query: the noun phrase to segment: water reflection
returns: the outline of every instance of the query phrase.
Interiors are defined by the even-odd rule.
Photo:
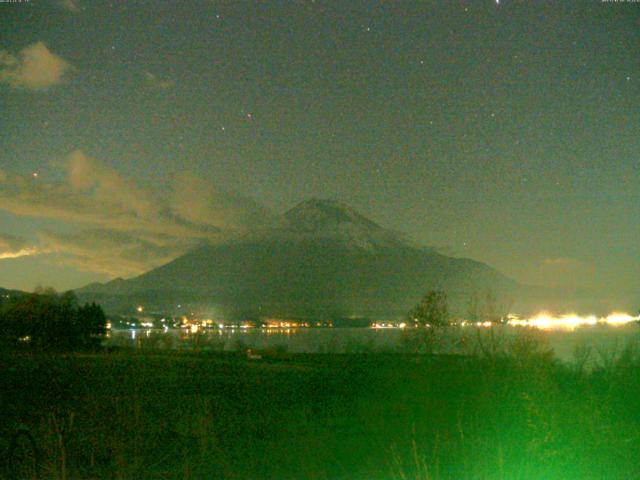
[[[166,329],[112,330],[106,344],[114,346],[131,346],[147,348],[192,349],[219,351],[230,351],[251,349],[258,350],[274,349],[294,353],[346,353],[369,352],[393,352],[402,351],[409,336],[420,331],[415,329],[332,328],[263,328],[239,329],[201,329],[193,333],[190,329]],[[538,338],[548,344],[561,360],[571,360],[576,348],[592,348],[595,352],[621,348],[630,342],[640,342],[640,327],[634,322],[616,325],[600,323],[587,327],[568,329],[546,329],[534,330],[519,326],[501,325],[488,328],[449,328],[439,331],[439,340],[436,347],[454,353],[469,353],[480,339],[490,335],[504,339],[526,332],[537,332]]]

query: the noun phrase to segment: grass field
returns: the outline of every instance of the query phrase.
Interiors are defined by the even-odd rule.
[[[163,479],[167,478],[287,479],[640,479],[640,355],[632,347],[616,358],[603,359],[594,370],[556,362],[548,351],[527,339],[499,353],[463,357],[373,353],[296,355],[281,352],[253,361],[240,354],[126,350],[108,353],[67,355],[0,354],[0,384],[2,388],[0,427],[5,434],[21,423],[31,428],[42,455],[40,478],[54,479],[99,478]]]

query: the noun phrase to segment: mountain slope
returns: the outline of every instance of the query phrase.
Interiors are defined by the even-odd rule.
[[[517,284],[486,265],[472,260],[448,257],[432,250],[412,246],[397,235],[373,222],[346,205],[330,201],[310,200],[295,207],[284,215],[282,225],[267,232],[218,245],[202,246],[165,265],[130,280],[116,280],[107,284],[88,286],[78,291],[81,298],[101,301],[108,304],[108,308],[120,309],[144,302],[158,309],[174,308],[178,304],[188,304],[200,310],[208,309],[226,317],[252,316],[307,317],[350,316],[394,317],[403,314],[430,288],[444,288],[448,293],[455,309],[463,309],[471,292],[488,288],[506,294],[517,288]]]

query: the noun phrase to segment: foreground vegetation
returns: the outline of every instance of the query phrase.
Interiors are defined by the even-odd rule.
[[[587,370],[582,360],[572,365],[560,365],[540,343],[524,335],[497,349],[467,357],[396,354],[296,355],[267,351],[260,361],[235,353],[204,353],[165,351],[122,351],[87,354],[8,353],[1,355],[0,383],[3,387],[0,427],[4,433],[24,423],[33,433],[41,452],[41,478],[62,479],[78,478],[381,479],[640,479],[640,353],[634,347]]]
[[[60,294],[51,289],[38,288],[34,293],[20,293],[0,297],[0,348],[4,350],[43,351],[87,351],[99,349],[106,330],[106,317],[101,307],[94,303],[81,306],[74,293],[70,291]]]

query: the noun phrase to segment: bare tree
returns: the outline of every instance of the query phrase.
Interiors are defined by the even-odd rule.
[[[409,320],[419,325],[434,327],[449,326],[449,312],[446,293],[441,290],[429,290],[421,300],[408,314]]]

